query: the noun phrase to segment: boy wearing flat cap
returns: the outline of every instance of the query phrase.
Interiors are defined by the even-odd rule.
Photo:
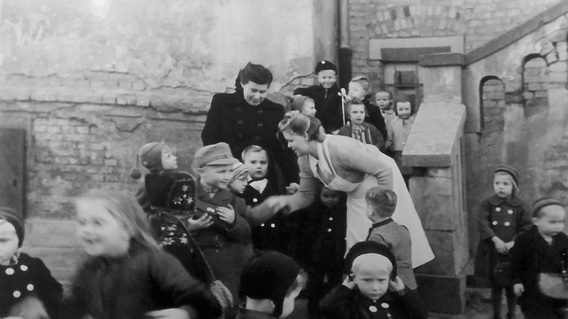
[[[5,207],[0,207],[0,318],[12,316],[30,319],[56,318],[63,291],[61,284],[51,276],[50,272],[41,259],[32,257],[20,251],[24,238],[24,223],[22,218],[12,209]]]
[[[230,291],[233,296],[234,305],[239,305],[238,285],[240,265],[238,255],[243,252],[241,247],[250,243],[251,237],[250,227],[248,223],[242,216],[247,215],[247,208],[243,201],[238,198],[226,188],[233,177],[232,166],[239,161],[233,157],[228,144],[222,142],[200,148],[194,155],[193,168],[198,175],[197,198],[196,202],[197,212],[189,222],[189,227],[217,279],[221,281]],[[235,307],[226,314],[227,319],[236,316],[237,308]]]
[[[519,296],[518,301],[525,318],[532,319],[565,318],[565,309],[568,305],[568,300],[553,298],[544,294],[539,287],[539,273],[563,274],[568,269],[568,236],[563,232],[565,223],[566,212],[563,204],[554,199],[543,197],[534,202],[532,212],[532,221],[534,225],[528,230],[520,234],[516,238],[515,244],[510,251],[511,259],[511,270],[514,293]],[[560,285],[565,287],[565,283]]]
[[[322,60],[315,65],[315,73],[317,77],[318,84],[305,88],[298,88],[292,93],[295,95],[301,95],[309,97],[315,101],[316,116],[322,123],[323,127],[327,133],[331,133],[339,129],[343,124],[343,116],[341,106],[341,95],[338,86],[336,85],[337,77],[337,67],[331,61]]]
[[[281,253],[274,251],[257,251],[246,263],[242,270],[240,281],[242,293],[246,296],[246,302],[245,306],[239,309],[238,319],[264,319],[285,318],[294,310],[294,300],[298,296],[304,285],[304,279],[300,273],[300,267],[293,259]]]
[[[373,241],[364,241],[353,245],[346,256],[345,261],[346,270],[349,274],[341,285],[333,289],[323,301],[322,312],[327,319],[365,319],[369,318],[392,319],[427,319],[427,310],[422,300],[417,296],[415,292],[406,287],[402,281],[397,275],[396,259],[387,247]]]

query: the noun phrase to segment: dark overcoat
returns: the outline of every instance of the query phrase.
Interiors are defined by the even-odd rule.
[[[321,85],[316,85],[305,88],[297,88],[294,92],[295,95],[301,95],[310,97],[314,100],[316,109],[316,116],[322,123],[324,129],[328,134],[339,129],[344,125],[343,116],[341,96],[338,87],[334,86],[328,89],[323,88]]]
[[[561,273],[562,268],[561,263],[563,256],[568,250],[568,237],[565,233],[561,232],[553,236],[552,243],[549,245],[539,233],[537,227],[533,226],[531,229],[517,236],[515,244],[511,251],[511,270],[514,284],[522,283],[524,287],[524,293],[519,297],[518,302],[524,312],[529,312],[538,315],[543,318],[559,309],[568,305],[568,301],[549,298],[540,293],[538,286],[538,275],[540,272],[551,273]]]
[[[509,199],[503,199],[495,195],[487,198],[482,201],[478,215],[478,223],[480,238],[476,255],[474,267],[474,271],[476,279],[481,286],[488,286],[493,278],[492,271],[496,265],[498,260],[505,260],[507,256],[499,256],[491,239],[493,236],[497,236],[506,243],[514,240],[519,233],[527,229],[532,225],[531,220],[530,210],[526,202],[514,195]]]
[[[271,181],[278,180],[279,170],[283,175],[284,181],[279,182],[279,189],[283,188],[282,185],[287,185],[292,182],[297,182],[299,172],[296,155],[277,138],[278,124],[284,117],[284,107],[267,99],[263,100],[258,106],[249,105],[244,98],[242,91],[238,90],[234,93],[220,93],[214,95],[201,136],[204,145],[209,145],[221,142],[227,143],[230,147],[234,157],[240,160],[242,151],[250,145],[259,145],[268,152],[269,160],[269,166],[267,178]]]

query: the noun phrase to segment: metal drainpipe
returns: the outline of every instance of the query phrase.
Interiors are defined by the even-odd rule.
[[[341,88],[347,88],[349,82],[352,77],[352,69],[351,65],[352,55],[352,51],[349,45],[349,0],[338,0],[339,4],[339,35],[340,43],[338,51],[338,58],[339,84]]]

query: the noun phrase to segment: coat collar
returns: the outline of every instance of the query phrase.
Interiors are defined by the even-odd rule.
[[[393,220],[392,218],[388,218],[382,221],[377,223],[373,223],[371,229],[371,230],[385,225],[390,223],[394,221]]]
[[[508,199],[504,199],[497,196],[498,195],[494,195],[490,197],[489,196],[488,201],[489,203],[494,206],[498,206],[504,203],[508,204],[509,206],[516,207],[520,206],[523,203],[522,200],[515,195]]]

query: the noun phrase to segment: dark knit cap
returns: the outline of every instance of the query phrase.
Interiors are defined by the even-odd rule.
[[[533,217],[536,217],[539,211],[545,207],[550,206],[556,205],[561,207],[564,208],[564,205],[559,201],[555,199],[547,197],[543,197],[534,201],[533,205],[532,214]]]
[[[329,61],[323,60],[316,64],[315,70],[315,74],[317,74],[322,71],[327,70],[332,70],[336,72],[337,72],[337,68],[336,65]]]
[[[162,142],[152,142],[144,145],[140,148],[137,158],[137,167],[139,162],[146,168],[150,170],[161,167],[162,150],[167,146]],[[131,177],[138,180],[141,176],[140,170],[136,167],[131,171]]]
[[[241,273],[240,281],[242,293],[247,297],[254,299],[268,299],[274,302],[275,307],[273,316],[278,317],[282,314],[283,302],[289,289],[294,283],[300,272],[300,267],[292,258],[276,251],[257,251],[245,264]]]
[[[387,258],[392,263],[392,267],[391,278],[396,278],[397,274],[396,260],[392,252],[386,246],[376,242],[372,241],[362,241],[364,242],[359,242],[352,246],[345,258],[344,272],[350,275],[354,260],[361,255],[368,254],[378,254],[383,256]]]
[[[502,164],[498,166],[494,172],[495,173],[499,172],[503,172],[509,174],[513,179],[516,185],[518,185],[518,174],[515,168],[509,165],[505,164]]]
[[[375,207],[379,209],[381,215],[392,215],[396,209],[397,203],[397,196],[395,192],[391,190],[385,188],[377,187],[373,187],[367,191],[365,198],[366,198],[367,203],[371,204],[375,209]]]
[[[14,210],[10,208],[6,207],[0,207],[0,220],[4,220],[13,225],[14,229],[15,228],[18,239],[18,246],[21,247],[23,243],[25,232],[24,222],[22,217]]]

